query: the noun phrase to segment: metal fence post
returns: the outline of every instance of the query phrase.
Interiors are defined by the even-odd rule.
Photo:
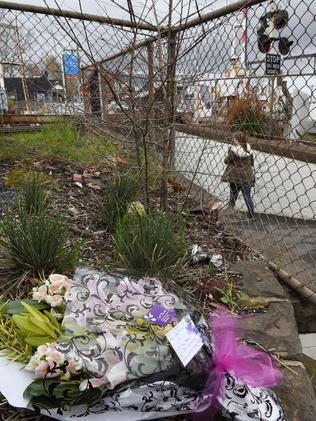
[[[155,104],[155,93],[154,76],[154,72],[153,49],[153,43],[151,42],[147,44],[148,76],[148,119],[154,123],[156,111]],[[154,125],[150,126],[152,127],[148,127],[148,132],[150,141],[156,142],[156,129]]]
[[[168,72],[167,93],[169,105],[169,167],[172,171],[174,169],[175,153],[175,142],[176,132],[175,128],[176,114],[176,108],[177,102],[176,97],[177,93],[176,78],[176,43],[177,37],[176,33],[171,32],[169,41],[168,46]]]
[[[99,91],[100,105],[100,109],[101,119],[105,121],[106,120],[107,110],[107,100],[106,91],[102,78],[103,80],[102,75],[100,69],[98,69],[98,83]]]

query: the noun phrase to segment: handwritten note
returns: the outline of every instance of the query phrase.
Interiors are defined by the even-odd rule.
[[[186,315],[170,332],[168,332],[166,336],[183,365],[186,366],[197,353],[203,345],[203,341],[202,337],[200,333],[194,324],[190,316]]]

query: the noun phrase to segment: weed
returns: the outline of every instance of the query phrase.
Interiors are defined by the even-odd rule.
[[[239,304],[248,300],[249,296],[245,293],[237,289],[233,282],[229,280],[228,272],[226,266],[224,269],[224,276],[227,284],[227,288],[226,289],[216,288],[220,293],[221,291],[222,296],[220,299],[221,302],[232,310],[234,310]]]
[[[67,251],[66,246],[69,235],[67,227],[59,217],[49,217],[44,213],[38,215],[30,214],[21,206],[18,206],[17,214],[12,210],[7,212],[1,224],[1,229],[3,234],[0,239],[0,243],[9,255],[15,267],[22,270],[31,272],[36,275],[44,273],[48,274],[54,271],[66,273],[71,273],[75,267],[80,244],[77,242]]]
[[[123,176],[117,175],[113,179],[108,186],[107,191],[103,200],[102,211],[102,217],[103,221],[110,231],[114,232],[116,227],[117,221],[122,219],[126,213],[128,208],[129,203],[133,201],[137,193],[138,189],[138,185],[134,178],[124,175]]]
[[[133,223],[131,223],[129,216],[125,215],[122,219],[118,221],[114,239],[115,252],[119,262],[129,269],[141,275],[147,274],[164,275],[170,275],[176,271],[184,261],[186,247],[184,237],[184,225],[181,220],[176,233],[174,228],[175,223],[163,213],[153,213],[135,217],[133,219]]]
[[[99,136],[89,133],[81,132],[76,129],[74,125],[64,120],[60,120],[54,124],[46,127],[42,131],[34,133],[19,133],[12,135],[4,135],[0,136],[0,154],[1,160],[21,160],[27,158],[36,159],[47,158],[57,158],[66,159],[79,164],[87,164],[100,165],[107,161],[109,154],[115,154],[119,147]]]
[[[40,181],[39,176],[33,172],[32,179],[28,181],[25,185],[25,189],[22,200],[20,206],[24,206],[23,207],[27,213],[35,215],[40,215],[45,211],[47,202],[47,197],[44,186]]]
[[[44,128],[42,132],[42,136],[47,144],[56,145],[60,143],[64,145],[70,146],[70,145],[74,144],[79,136],[79,132],[72,123],[64,119],[58,119],[55,123]]]
[[[230,126],[232,132],[240,131],[252,136],[266,136],[269,132],[269,117],[262,109],[262,105],[259,100],[256,93],[253,89],[250,89],[239,97],[232,100],[227,110],[226,121]]]

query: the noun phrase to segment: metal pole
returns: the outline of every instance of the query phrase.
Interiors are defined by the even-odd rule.
[[[168,75],[167,94],[169,98],[169,122],[170,126],[169,131],[169,168],[174,170],[175,158],[175,128],[176,106],[176,97],[177,93],[176,80],[176,39],[177,35],[175,33],[171,33],[170,36],[168,51],[169,52],[168,56],[169,70]]]
[[[16,24],[15,25],[16,45],[20,63],[20,71],[23,89],[26,105],[26,111],[30,114],[31,110],[31,106],[30,104],[28,87],[26,77],[25,66],[23,56],[23,50],[22,50],[20,38],[18,26],[18,21],[16,16],[15,20]]]
[[[149,109],[148,116],[150,126],[148,128],[150,141],[156,142],[156,130],[154,126],[155,114],[155,96],[154,75],[154,71],[153,48],[153,43],[149,43],[147,46],[148,71],[148,105]]]
[[[271,138],[273,134],[273,123],[274,101],[274,94],[275,76],[271,76],[269,79],[269,85],[270,107],[270,118],[269,137]],[[272,38],[271,46],[269,52],[270,53],[274,54],[276,53],[274,45],[275,31],[274,16],[271,16],[269,27],[269,38]],[[269,8],[272,13],[276,8],[275,4],[273,0],[270,0],[269,4]]]
[[[98,68],[98,83],[99,87],[100,105],[100,111],[102,120],[106,120],[106,110],[105,95],[102,82],[103,77],[102,79],[101,71]]]
[[[63,82],[64,94],[64,98],[65,110],[65,114],[67,114],[68,103],[67,90],[67,86],[65,74],[64,67],[64,53],[62,56],[62,65],[61,63],[62,69]]]
[[[243,27],[244,31],[243,32],[244,42],[243,61],[242,65],[243,64],[246,72],[248,65],[248,7],[244,8],[246,9],[243,9],[244,16]]]
[[[144,23],[138,22],[136,24],[128,20],[126,20],[91,14],[82,13],[80,12],[72,11],[40,6],[36,6],[27,4],[21,4],[13,2],[5,1],[0,1],[0,9],[4,9],[15,10],[23,12],[27,12],[39,14],[50,15],[81,20],[91,21],[109,25],[116,26],[135,28],[142,30],[152,31],[156,31],[156,26],[148,23]]]

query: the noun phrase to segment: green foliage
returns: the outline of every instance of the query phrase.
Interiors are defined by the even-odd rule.
[[[53,272],[72,273],[76,265],[79,248],[79,243],[77,242],[67,251],[66,246],[69,236],[68,229],[60,217],[51,217],[43,213],[39,215],[30,214],[21,206],[19,206],[16,215],[14,210],[8,210],[0,225],[3,234],[0,238],[0,245],[2,245],[9,255],[16,268],[28,271],[34,274],[48,274]]]
[[[6,316],[6,305],[8,304],[3,304],[0,308],[0,345],[1,355],[6,357],[12,361],[17,361],[23,363],[28,363],[32,355],[32,347],[26,343],[23,337],[16,331],[16,327],[11,317]]]
[[[254,137],[259,136],[259,137],[268,135],[269,131],[269,125],[267,117],[263,113],[259,114],[254,112],[241,116],[235,119],[233,123],[231,124],[231,128],[232,132],[240,131],[250,136]]]
[[[216,289],[222,293],[222,297],[220,299],[221,302],[228,307],[233,310],[238,306],[241,302],[249,300],[249,296],[245,293],[241,291],[237,291],[232,282],[228,285],[228,286],[226,290],[225,290],[218,288]]]
[[[118,221],[121,220],[126,213],[127,212],[128,204],[133,201],[137,193],[138,189],[138,185],[134,178],[126,175],[116,175],[109,184],[103,200],[102,213],[102,217],[103,221],[110,231],[114,232]]]
[[[35,178],[38,183],[45,187],[50,188],[57,189],[57,185],[56,180],[49,176],[43,173],[33,171],[26,167],[20,166],[22,167],[17,167],[13,169],[7,174],[6,179],[6,186],[12,188],[25,189],[25,186],[29,183]]]
[[[306,133],[301,136],[301,140],[311,142],[316,142],[316,135],[311,133]]]
[[[34,307],[22,301],[21,303],[24,308],[24,313],[20,314],[13,314],[12,319],[17,328],[19,333],[24,339],[25,343],[35,347],[56,341],[61,332],[59,323],[55,317],[51,315],[48,311],[44,310],[44,315]]]
[[[230,308],[234,309],[237,305],[234,295],[234,287],[232,283],[230,283],[227,288],[228,289],[224,290],[219,288],[216,288],[223,294],[221,298],[220,299],[221,302]]]
[[[184,224],[182,220],[177,223],[169,218],[164,213],[155,213],[134,217],[132,223],[129,216],[125,215],[122,219],[118,221],[114,239],[115,252],[119,262],[129,269],[140,275],[148,274],[163,275],[169,275],[175,272],[184,261],[186,246],[184,238]],[[177,233],[173,228],[178,225]]]
[[[33,172],[32,177],[29,181],[25,183],[24,192],[21,204],[27,213],[35,215],[41,215],[45,211],[47,202],[47,198],[44,186],[41,182],[38,175]]]
[[[79,131],[74,125],[66,120],[62,119],[53,124],[48,126],[40,132],[32,133],[19,133],[12,135],[0,135],[0,160],[21,160],[27,158],[35,159],[48,158],[57,158],[66,159],[83,165],[87,164],[100,165],[106,163],[109,155],[113,154],[118,150],[118,146],[111,143],[102,137],[89,133]]]
[[[74,125],[70,122],[65,119],[58,119],[55,123],[44,128],[42,134],[44,139],[47,144],[54,145],[61,143],[65,145],[70,146],[76,142],[77,137],[79,134]]]
[[[249,300],[249,296],[245,293],[237,289],[233,282],[229,280],[229,277],[227,268],[225,265],[224,270],[224,276],[227,284],[227,288],[226,289],[216,288],[220,293],[221,291],[222,296],[220,299],[221,302],[232,310],[234,310],[240,304]]]
[[[269,115],[262,110],[262,105],[260,102],[254,89],[250,89],[239,97],[232,100],[229,105],[227,110],[226,121],[229,125],[232,132],[240,131],[250,136],[265,136],[269,134]]]
[[[12,315],[17,314],[21,314],[25,312],[25,308],[22,303],[21,300],[11,300],[13,301],[9,301],[3,305],[3,310],[4,314],[12,316]],[[38,302],[32,299],[24,299],[23,302],[29,305],[30,305],[38,310],[42,310],[49,309],[49,305],[47,303],[43,302]]]
[[[44,380],[36,380],[27,387],[24,392],[24,396],[29,399],[30,398],[30,404],[48,409],[63,407],[64,411],[76,405],[85,404],[91,404],[98,401],[102,397],[103,388],[96,388],[88,387],[85,391],[80,391],[79,386],[82,380],[66,381],[62,381],[59,379],[46,379]]]

